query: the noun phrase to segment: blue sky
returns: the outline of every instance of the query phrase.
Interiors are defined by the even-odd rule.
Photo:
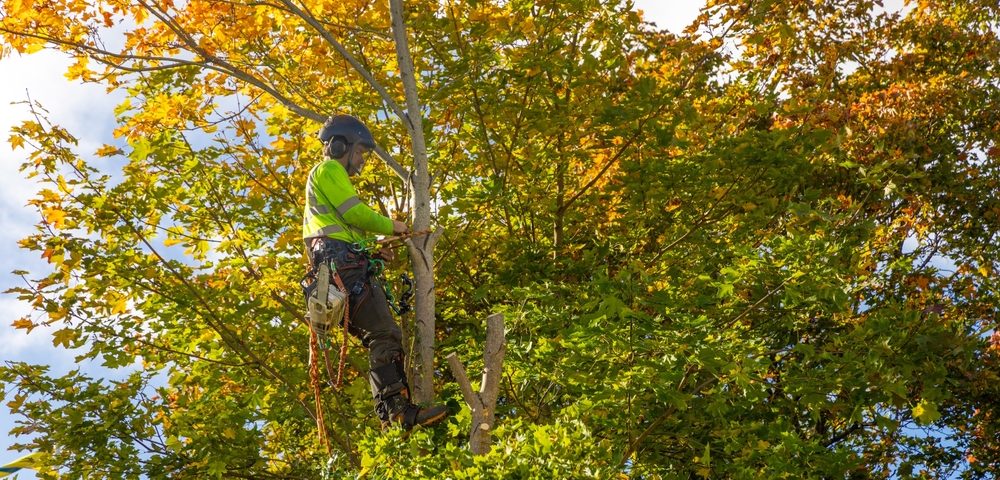
[[[34,253],[20,250],[16,242],[33,232],[40,213],[26,204],[39,188],[34,182],[24,179],[18,169],[28,155],[24,149],[12,151],[7,141],[11,127],[30,117],[27,106],[13,104],[31,98],[48,110],[50,120],[66,128],[79,138],[78,152],[89,157],[104,143],[116,143],[111,134],[115,124],[113,110],[123,97],[120,93],[109,94],[103,87],[68,81],[63,75],[70,62],[63,53],[46,50],[35,54],[0,59],[0,180],[0,291],[23,284],[20,278],[12,274],[13,270],[48,272],[47,264]],[[19,361],[50,365],[54,374],[61,374],[78,367],[93,376],[115,377],[119,376],[96,365],[78,365],[74,363],[75,352],[52,346],[50,333],[59,327],[38,327],[29,334],[10,326],[13,321],[26,315],[39,318],[26,303],[18,301],[15,295],[1,294],[0,299],[0,361]],[[702,2],[698,0],[635,0],[636,8],[644,11],[647,19],[674,32],[680,32],[697,14]],[[7,450],[17,440],[6,433],[15,425],[5,406],[0,406],[0,466],[24,454]],[[20,479],[36,478],[29,472],[18,473]]]

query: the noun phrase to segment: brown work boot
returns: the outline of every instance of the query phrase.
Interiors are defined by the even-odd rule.
[[[426,407],[421,407],[412,403],[404,395],[400,394],[392,397],[386,400],[389,412],[389,423],[397,423],[405,430],[410,430],[415,426],[429,426],[439,422],[448,416],[447,407],[443,405],[433,405]]]

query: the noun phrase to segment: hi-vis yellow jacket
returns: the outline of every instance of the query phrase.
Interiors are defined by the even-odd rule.
[[[303,218],[303,240],[318,237],[328,237],[352,243],[365,241],[373,233],[387,235],[393,234],[393,222],[388,218],[376,212],[360,201],[345,169],[337,160],[328,159],[314,167],[309,176],[306,189],[306,199]]]

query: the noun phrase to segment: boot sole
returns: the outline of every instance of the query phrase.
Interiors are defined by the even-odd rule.
[[[424,427],[433,425],[443,420],[448,414],[447,410],[440,413],[440,414],[422,421],[417,424]]]

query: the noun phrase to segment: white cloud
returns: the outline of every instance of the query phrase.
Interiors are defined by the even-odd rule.
[[[27,180],[19,170],[22,163],[26,162],[28,151],[24,149],[12,150],[6,140],[12,127],[32,117],[27,105],[15,103],[30,99],[40,103],[49,113],[50,121],[66,128],[79,139],[78,153],[89,156],[101,145],[110,140],[114,124],[113,108],[122,98],[122,94],[114,94],[111,99],[102,86],[68,81],[63,74],[72,61],[63,54],[52,51],[43,51],[33,55],[13,56],[0,61],[3,73],[0,77],[0,135],[0,177],[4,182],[0,194],[0,250],[0,267],[9,272],[12,263],[19,261],[14,242],[32,232],[39,213],[27,203],[39,189],[35,182]]]

